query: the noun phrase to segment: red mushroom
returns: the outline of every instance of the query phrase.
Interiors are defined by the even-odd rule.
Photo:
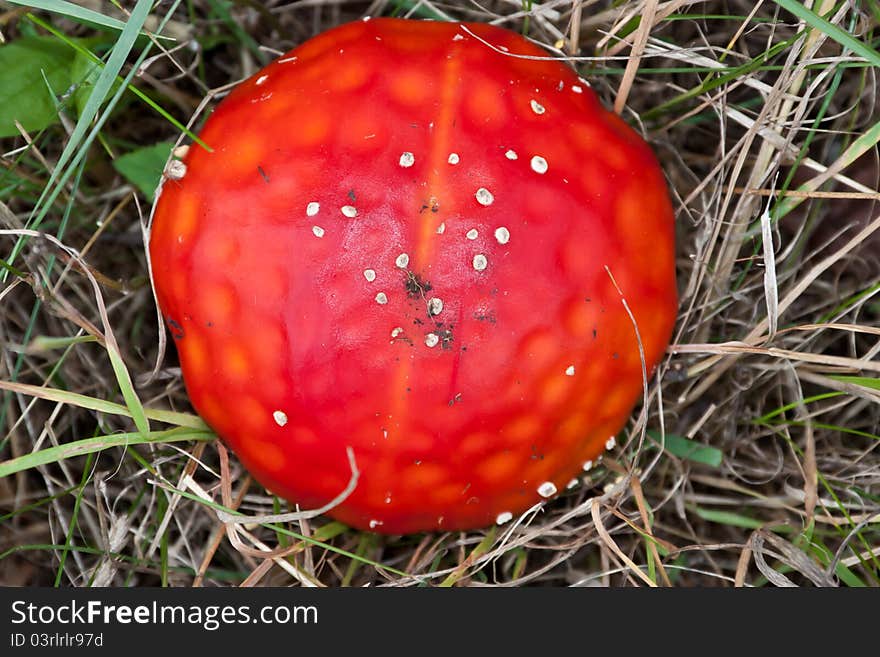
[[[243,82],[219,104],[199,135],[213,150],[192,146],[174,176],[165,181],[155,210],[149,249],[158,301],[178,349],[186,387],[196,410],[266,488],[304,508],[323,506],[344,490],[351,476],[348,447],[361,474],[353,493],[328,513],[354,527],[389,533],[472,528],[503,522],[556,494],[612,444],[642,393],[644,360],[649,376],[668,344],[676,313],[673,215],[665,181],[651,150],[621,119],[603,108],[585,80],[514,32],[484,25],[377,19],[339,26],[308,41]]]

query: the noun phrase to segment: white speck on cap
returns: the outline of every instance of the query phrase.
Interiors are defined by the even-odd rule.
[[[490,206],[494,201],[494,196],[488,189],[480,187],[477,191],[475,195],[476,199],[481,205],[486,206]]]
[[[407,253],[402,253],[396,257],[395,263],[398,268],[404,269],[408,266],[409,262],[409,257]]]
[[[307,216],[311,217],[317,215],[320,209],[320,205],[317,201],[313,201],[307,204],[306,211]]]
[[[324,236],[325,232],[323,228],[319,226],[315,225],[312,228],[312,232],[316,237],[321,238]]]
[[[481,254],[476,254],[473,259],[473,268],[477,271],[481,271],[485,270],[488,264],[488,261],[485,255]]]
[[[455,41],[459,41],[464,39],[464,37],[460,34],[455,34],[452,40]]]
[[[584,93],[582,87],[576,85],[572,85],[571,90],[575,93],[580,94]]]
[[[508,511],[504,511],[506,512],[499,513],[496,519],[496,525],[503,525],[512,520],[513,514]]]
[[[478,236],[478,231],[475,229],[470,229],[466,234],[467,239],[472,240],[476,240]]]
[[[378,304],[382,305],[387,304],[388,300],[387,296],[384,292],[380,292],[375,296],[375,300]]]
[[[568,490],[572,489],[578,486],[580,482],[577,478],[572,478],[568,483],[566,487],[567,491]]]
[[[557,493],[557,488],[553,482],[547,481],[538,486],[537,492],[543,497],[547,498],[551,497]]]
[[[606,450],[610,450],[614,448],[616,445],[616,437],[614,436],[610,436],[606,442],[605,445]]]
[[[405,152],[400,155],[399,163],[401,167],[406,168],[410,167],[414,164],[415,160],[413,152]]]
[[[383,522],[379,520],[371,519],[369,522],[369,527],[370,529],[374,529],[379,526],[380,526],[384,523]]]
[[[354,218],[357,216],[358,212],[355,207],[350,205],[346,205],[341,208],[341,211],[343,215],[349,218]]]
[[[438,233],[436,234],[442,234],[444,233],[446,228],[445,223],[446,222],[442,222],[437,228],[436,232]]]
[[[509,242],[510,236],[509,230],[505,227],[502,226],[497,228],[494,233],[495,237],[499,244],[505,244]]]
[[[261,85],[268,79],[268,75],[261,75],[256,81],[256,85]]]
[[[427,347],[432,348],[436,346],[439,343],[440,339],[435,333],[428,333],[425,338],[425,343]]]
[[[593,465],[593,460],[589,460],[583,463],[582,470],[583,468],[584,472],[588,472],[592,469]]]
[[[173,158],[169,163],[165,171],[166,177],[172,180],[181,180],[186,176],[187,170],[187,165],[183,162]]]
[[[517,154],[514,150],[510,149],[506,151],[505,156],[510,160],[515,160],[519,159]]]
[[[429,315],[434,316],[439,315],[442,311],[444,306],[442,301],[439,297],[434,297],[429,300],[427,306]]]
[[[545,113],[545,108],[539,103],[535,100],[533,98],[530,102],[531,108],[535,114],[540,115]]]
[[[448,160],[447,160],[449,164],[454,165],[458,164],[460,162],[460,158],[458,154],[453,152],[448,156]]]
[[[285,426],[287,424],[288,420],[286,413],[280,410],[273,411],[273,418],[277,425],[281,427]]]
[[[376,272],[372,269],[367,269],[365,270],[364,270],[363,274],[365,278],[368,282],[373,282],[376,278]]]
[[[548,169],[548,164],[545,158],[536,155],[531,158],[531,167],[533,171],[540,174],[544,174]]]
[[[570,365],[566,368],[565,373],[568,376],[574,376],[575,374],[575,367],[574,365]]]

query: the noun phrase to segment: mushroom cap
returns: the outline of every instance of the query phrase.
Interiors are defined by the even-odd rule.
[[[603,108],[590,88],[572,70],[514,32],[486,25],[376,19],[342,25],[305,42],[236,87],[217,107],[199,135],[213,150],[193,145],[185,156],[185,176],[165,179],[154,213],[149,248],[158,303],[175,339],[190,402],[260,483],[303,508],[317,508],[335,499],[350,481],[349,447],[360,474],[356,488],[328,514],[354,527],[387,533],[474,528],[500,522],[564,491],[573,477],[611,445],[643,392],[642,346],[648,376],[663,354],[675,322],[674,218],[664,177],[648,145],[617,116]]]

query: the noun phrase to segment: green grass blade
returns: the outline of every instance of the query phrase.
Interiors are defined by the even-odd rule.
[[[849,587],[858,588],[863,588],[868,585],[843,563],[838,563],[835,568],[835,572],[840,580]]]
[[[880,67],[880,53],[869,45],[818,15],[797,0],[774,0],[774,2],[804,21],[809,25],[825,34],[831,39],[865,59],[875,66]]]
[[[790,420],[792,421],[779,422],[774,424],[768,423],[768,426],[774,426],[783,425],[791,427],[802,427],[809,426],[815,429],[820,429],[844,435],[852,435],[870,439],[876,441],[880,441],[880,436],[872,433],[844,426],[813,421],[809,422]]]
[[[702,84],[679,95],[653,108],[642,115],[643,120],[652,120],[662,115],[683,102],[701,95],[707,92],[748,75],[753,72],[761,69],[764,64],[780,53],[785,52],[798,37],[793,37],[786,41],[775,45],[766,52],[739,67],[732,68],[726,73],[717,76],[710,76]]]
[[[711,522],[724,525],[748,529],[758,529],[765,526],[765,522],[742,514],[726,511],[698,507],[694,510],[701,519]]]
[[[34,338],[28,347],[28,351],[46,352],[61,349],[65,349],[72,345],[97,342],[97,337],[93,335],[85,335],[62,337],[39,335]]]
[[[109,552],[104,549],[87,546],[71,545],[70,552],[101,557],[107,557],[141,568],[151,568],[155,565],[147,560],[138,558],[127,554],[115,552]],[[25,544],[12,546],[0,554],[0,561],[20,552],[54,552],[65,549],[65,545],[46,543],[48,544]],[[207,577],[226,581],[237,585],[247,576],[247,572],[232,571],[215,568],[209,568],[206,573]],[[196,572],[193,568],[182,566],[170,566],[169,571],[194,577]],[[134,572],[137,568],[130,568]]]
[[[873,390],[880,391],[880,378],[870,377],[865,377],[841,375],[829,375],[829,378],[842,382],[856,385]]]
[[[118,416],[131,417],[131,410],[123,405],[97,398],[92,397],[55,388],[10,382],[0,381],[0,390],[7,390],[11,392],[23,394],[51,401],[67,404],[81,408]],[[144,408],[144,414],[149,419],[178,426],[201,431],[209,431],[209,428],[200,417],[191,414],[159,409]]]
[[[284,534],[289,537],[327,550],[334,553],[356,560],[373,567],[402,577],[411,577],[408,573],[331,544],[322,542],[314,536],[310,537],[302,535],[277,524],[269,523],[259,523],[264,527],[274,532]],[[219,503],[198,496],[187,490],[182,490],[166,484],[164,488],[182,497],[218,511],[222,511],[232,515],[240,516],[245,514],[239,511],[231,509]]]
[[[3,523],[11,519],[37,509],[65,496],[77,490],[77,486],[72,486],[42,498],[32,503],[14,509],[7,513],[0,516],[0,523]]]
[[[29,221],[29,228],[34,229],[40,224],[75,166],[84,159],[90,145],[99,132],[113,107],[125,90],[125,86],[135,73],[137,66],[131,67],[124,84],[117,89],[101,120],[91,126],[102,105],[112,90],[120,71],[136,41],[152,7],[150,0],[138,0],[109,56],[106,64],[97,79],[68,141]],[[107,332],[107,352],[123,396],[139,431],[145,435],[151,431],[140,401],[135,394],[131,380],[112,335]],[[16,242],[10,262],[23,249],[26,239],[24,235]],[[149,43],[141,55],[141,60],[151,48]]]
[[[859,292],[847,298],[840,304],[825,314],[820,318],[818,323],[826,323],[830,321],[835,317],[839,316],[846,311],[851,308],[864,299],[869,298],[880,291],[880,281]]]
[[[0,478],[1,478],[39,466],[58,462],[62,460],[101,451],[108,448],[141,444],[167,443],[193,441],[210,441],[216,437],[210,432],[185,429],[172,429],[164,431],[154,431],[144,435],[140,432],[105,435],[76,441],[49,448],[0,462]]]
[[[81,476],[80,484],[77,488],[73,509],[70,517],[68,521],[68,530],[66,535],[64,548],[61,553],[54,583],[54,587],[60,587],[67,556],[73,544],[73,533],[76,526],[79,511],[84,491],[89,478],[92,472],[92,466],[94,459],[94,454],[89,454]]]
[[[121,84],[125,82],[126,89],[133,94],[191,140],[210,151],[212,149],[194,133],[135,85],[125,81],[118,75],[115,80]],[[98,66],[105,67],[104,62],[88,49],[76,41],[69,38],[49,24],[30,13],[27,18],[53,35]]]
[[[119,387],[136,427],[144,435],[150,433],[150,426],[143,406],[135,391],[131,377],[115,342],[108,339],[106,349]]]
[[[268,57],[266,53],[260,49],[259,45],[241,26],[238,21],[234,18],[229,10],[229,5],[228,0],[208,0],[208,3],[213,11],[228,27],[238,41],[248,49],[262,66],[268,63]]]
[[[880,142],[880,120],[866,130],[859,138],[855,139],[838,159],[842,164],[841,169],[845,168],[853,163],[874,147]],[[809,197],[805,196],[792,197],[788,196],[782,198],[774,209],[774,216],[781,218],[803,203]],[[796,188],[800,192],[812,192],[817,190],[819,185],[812,181],[810,181]]]
[[[72,3],[65,0],[8,0],[8,3],[59,14],[75,20],[87,22],[104,27],[116,30],[123,30],[126,24],[122,21],[105,15],[99,12]],[[156,35],[160,38],[169,39],[172,37]]]
[[[756,424],[767,424],[770,420],[802,405],[806,405],[811,403],[844,395],[845,393],[837,391],[837,392],[822,393],[789,403],[778,408],[758,418],[751,421]]]
[[[465,576],[467,569],[475,563],[479,558],[490,550],[495,540],[497,528],[494,524],[488,530],[483,538],[459,566],[440,583],[438,587],[445,588],[452,587]]]
[[[152,6],[150,0],[138,0],[128,20],[110,54],[106,64],[95,82],[92,92],[64,148],[61,153],[28,223],[28,228],[35,229],[39,226],[67,181],[77,163],[84,158],[89,146],[103,124],[93,125],[94,120],[101,106],[105,100],[132,49]],[[23,235],[16,243],[7,262],[12,265],[28,239]],[[134,75],[135,69],[133,67],[128,76],[129,79]],[[122,90],[118,90],[116,98],[120,95]],[[150,47],[149,43],[145,51]]]
[[[665,441],[661,443],[661,437],[658,431],[647,431],[649,438],[658,445],[662,444],[664,449],[671,454],[679,458],[719,468],[723,459],[723,453],[718,449],[675,434],[665,434]]]

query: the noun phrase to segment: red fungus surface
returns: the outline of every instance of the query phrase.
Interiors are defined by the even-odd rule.
[[[648,145],[618,117],[602,107],[588,85],[566,66],[515,33],[485,25],[377,19],[344,25],[311,39],[240,84],[219,104],[199,135],[214,151],[193,145],[173,178],[164,182],[152,225],[150,251],[157,298],[177,346],[186,387],[195,409],[267,489],[307,509],[324,505],[343,492],[352,475],[346,449],[352,449],[360,474],[355,490],[328,514],[356,527],[386,533],[473,528],[504,521],[555,495],[613,443],[643,391],[643,373],[636,324],[649,377],[669,341],[676,311],[673,214],[663,175]]]

